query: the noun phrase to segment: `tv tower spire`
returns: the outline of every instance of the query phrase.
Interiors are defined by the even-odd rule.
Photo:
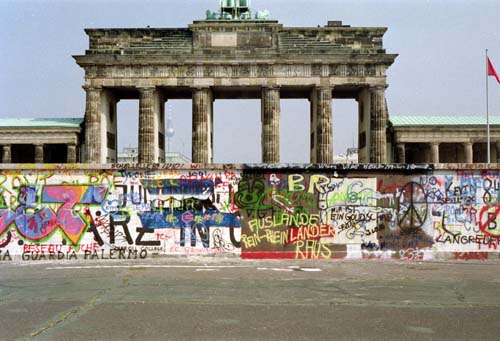
[[[172,113],[172,108],[171,104],[168,104],[167,123],[166,131],[167,141],[167,152],[170,153],[171,151],[172,138],[174,137],[175,133],[174,126],[173,128]]]

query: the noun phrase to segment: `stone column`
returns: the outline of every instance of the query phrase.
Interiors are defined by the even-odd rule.
[[[464,147],[465,163],[473,163],[473,144],[470,142],[465,142],[463,145]]]
[[[157,96],[157,104],[156,123],[156,127],[157,133],[156,133],[158,140],[157,157],[156,155],[157,162],[164,163],[165,161],[165,138],[166,140],[165,131],[165,110],[167,99],[162,95],[158,93]]]
[[[310,125],[311,133],[311,154],[310,159],[311,163],[333,163],[333,148],[332,117],[332,87],[319,87],[314,89],[311,93],[310,101],[311,105],[311,121]]]
[[[439,163],[439,143],[435,142],[431,143],[430,144],[430,149],[431,159],[431,163],[435,164]]]
[[[85,126],[85,143],[84,162],[89,163],[101,163],[101,148],[102,144],[101,137],[101,97],[102,89],[99,87],[84,87],[86,94]]]
[[[406,163],[405,156],[405,144],[403,143],[397,143],[396,146],[396,153],[397,163],[401,163],[402,164]]]
[[[107,163],[115,162],[117,161],[118,153],[118,104],[120,100],[116,93],[111,90],[107,90],[103,93],[102,102],[106,103],[103,108],[105,115],[103,115],[104,120],[106,123],[104,128],[104,124],[102,129],[107,129],[106,130],[106,146],[104,146],[103,151],[106,155],[103,155]],[[114,139],[114,143],[109,143],[112,141],[108,141],[108,138]]]
[[[496,144],[496,153],[497,163],[500,163],[500,141],[497,141]]]
[[[371,114],[370,121],[371,126],[370,143],[370,163],[387,163],[387,144],[386,140],[387,118],[387,108],[385,94],[385,87],[381,86],[370,88],[370,110]]]
[[[67,147],[67,163],[76,163],[77,161],[76,149],[76,145],[74,144],[68,144]]]
[[[35,157],[34,162],[37,163],[43,163],[44,161],[44,154],[43,145],[39,144],[36,144],[35,147]]]
[[[317,102],[315,94],[315,92],[316,91],[312,90],[309,98],[310,106],[310,163],[316,163],[316,128],[315,130],[316,124],[316,116]]]
[[[211,112],[213,97],[210,88],[200,88],[198,89],[193,89],[192,99],[193,103],[192,108],[193,112],[192,125],[192,163],[211,163],[212,159],[211,138],[212,138],[211,125]]]
[[[139,120],[138,143],[138,163],[155,163],[155,143],[154,116],[153,97],[155,89],[154,87],[149,87],[145,88],[139,88]]]
[[[214,101],[213,94],[211,94],[210,107],[210,121],[209,125],[210,133],[210,143],[209,141],[210,149],[210,162],[213,162],[214,146]]]
[[[262,89],[261,98],[261,108],[262,130],[261,142],[262,146],[262,163],[280,163],[280,91],[278,87],[268,87]]]
[[[315,89],[316,99],[316,125],[315,130],[316,142],[315,140],[316,148],[316,163],[333,163],[333,142],[332,119],[332,87],[320,87]]]
[[[11,145],[3,145],[2,150],[2,163],[10,163],[12,162],[11,153]]]

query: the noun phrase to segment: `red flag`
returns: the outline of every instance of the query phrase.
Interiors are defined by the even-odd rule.
[[[487,60],[488,66],[487,65],[488,71],[488,76],[494,76],[499,84],[500,82],[500,78],[493,66],[488,56]]]

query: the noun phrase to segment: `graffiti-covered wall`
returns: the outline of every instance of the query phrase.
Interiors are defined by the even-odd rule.
[[[161,255],[198,255],[231,254],[247,258],[327,259],[338,258],[367,258],[420,260],[433,259],[498,259],[500,231],[500,170],[489,168],[435,169],[431,166],[398,165],[356,165],[321,167],[314,166],[271,168],[263,166],[225,165],[204,168],[194,165],[152,165],[149,169],[118,165],[103,169],[83,168],[81,164],[20,169],[13,166],[0,172],[0,262],[19,258],[23,260],[114,259],[137,259]]]

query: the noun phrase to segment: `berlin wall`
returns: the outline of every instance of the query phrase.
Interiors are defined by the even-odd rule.
[[[211,166],[160,164],[146,166],[117,164],[97,167],[89,165],[33,165],[28,169],[23,165],[4,165],[0,173],[0,262],[19,259],[23,261],[62,260],[141,259],[164,255],[229,255],[249,259],[274,258],[307,259],[394,259],[408,260],[463,259],[499,260],[500,216],[500,166],[470,165],[334,165],[322,167],[318,165],[215,165]]]

